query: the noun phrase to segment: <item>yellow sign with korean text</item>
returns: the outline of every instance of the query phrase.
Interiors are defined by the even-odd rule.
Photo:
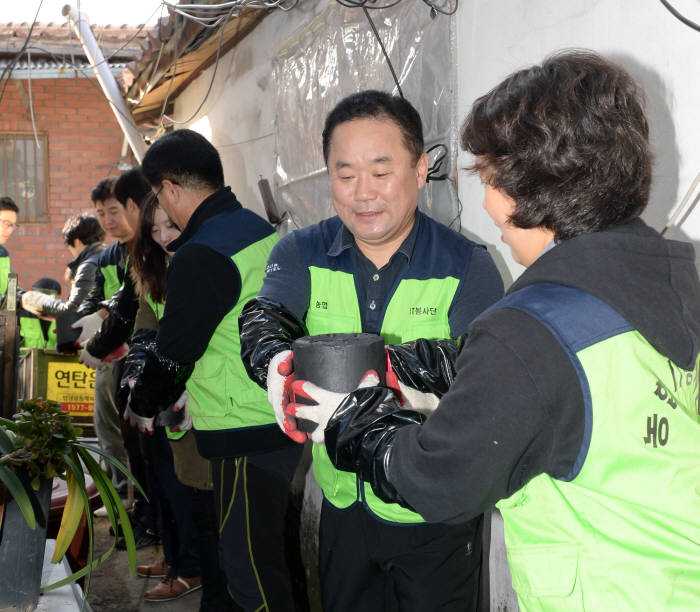
[[[88,368],[81,363],[77,363],[61,361],[49,361],[47,365],[47,399],[62,403],[63,410],[74,416],[91,416],[93,412],[94,390],[96,371]]]

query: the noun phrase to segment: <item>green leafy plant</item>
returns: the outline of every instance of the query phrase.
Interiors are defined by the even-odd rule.
[[[140,486],[128,469],[116,458],[96,447],[80,442],[81,429],[73,425],[70,415],[62,410],[60,403],[41,399],[18,401],[18,411],[11,420],[0,418],[0,489],[5,488],[15,501],[32,530],[36,528],[36,510],[39,506],[34,491],[38,490],[41,477],[66,479],[68,493],[52,559],[55,564],[63,558],[79,526],[82,516],[86,513],[89,538],[88,562],[85,567],[59,582],[41,588],[43,592],[54,589],[87,575],[85,591],[87,597],[91,571],[108,557],[115,548],[120,526],[125,539],[131,575],[135,573],[135,542],[129,517],[116,490],[94,456],[99,455],[126,475],[145,496]],[[85,477],[86,472],[92,478],[107,512],[115,538],[109,549],[98,558],[94,559],[94,530]],[[18,470],[24,470],[30,484],[25,484],[17,475]]]

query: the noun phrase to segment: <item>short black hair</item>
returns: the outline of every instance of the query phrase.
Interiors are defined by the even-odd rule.
[[[57,295],[61,295],[61,287],[60,283],[56,280],[52,278],[44,277],[46,278],[41,278],[32,284],[32,289],[36,289],[40,290],[51,291]]]
[[[109,199],[115,197],[114,188],[116,181],[116,177],[108,177],[101,180],[91,192],[91,199],[93,204],[99,201],[104,202]]]
[[[114,188],[114,193],[116,198],[122,205],[126,206],[128,198],[131,198],[140,209],[147,197],[152,197],[151,186],[146,178],[140,168],[133,168],[124,172],[116,181]]]
[[[2,196],[4,197],[0,197],[0,210],[9,210],[19,214],[19,208],[15,203],[13,199],[7,196]]]
[[[405,99],[382,91],[372,90],[365,90],[350,95],[342,99],[330,112],[326,118],[322,136],[324,161],[327,165],[332,134],[334,130],[339,124],[358,119],[370,118],[375,119],[391,119],[401,130],[406,147],[411,153],[416,164],[423,153],[424,145],[422,122],[418,111]]]
[[[159,187],[165,179],[192,190],[218,190],[224,188],[224,177],[223,168],[218,151],[206,138],[193,130],[181,129],[163,135],[149,147],[142,161],[142,171],[152,186]]]
[[[543,227],[553,231],[557,242],[627,222],[641,215],[648,202],[651,179],[652,156],[649,145],[649,132],[641,90],[626,70],[607,59],[589,50],[567,50],[550,56],[541,64],[513,73],[487,94],[476,100],[461,129],[461,147],[476,156],[476,162],[469,170],[478,171],[490,185],[503,191],[515,201],[515,209],[509,220],[518,228]]]
[[[102,242],[104,240],[105,234],[96,217],[88,213],[83,213],[70,216],[63,225],[62,232],[65,244],[69,246],[73,246],[76,239],[79,239],[85,245]]]

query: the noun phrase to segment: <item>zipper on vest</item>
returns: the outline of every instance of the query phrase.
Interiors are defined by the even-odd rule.
[[[362,504],[366,504],[366,501],[364,491],[364,482],[359,475],[356,475],[357,498]]]

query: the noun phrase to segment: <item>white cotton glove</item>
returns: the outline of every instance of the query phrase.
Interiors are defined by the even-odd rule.
[[[435,394],[422,392],[414,388],[407,386],[398,380],[399,387],[403,402],[402,407],[406,409],[415,411],[427,416],[434,412],[438,405],[439,399]]]
[[[89,368],[96,370],[102,370],[105,366],[105,362],[89,353],[88,349],[83,349],[80,356],[79,361]]]
[[[51,298],[47,295],[38,291],[31,290],[23,293],[21,299],[21,304],[22,308],[31,313],[37,315],[42,315],[42,311],[43,305]]]
[[[308,381],[296,380],[291,384],[295,401],[287,405],[287,412],[296,419],[303,419],[317,424],[313,432],[307,435],[315,444],[325,444],[324,434],[328,421],[348,394],[333,392],[319,387]],[[358,388],[372,387],[378,385],[380,380],[375,370],[370,370],[363,377]],[[308,405],[297,401],[300,397],[316,403],[313,405]]]
[[[128,424],[133,428],[137,429],[141,433],[148,433],[149,435],[153,435],[155,417],[146,417],[138,415],[132,411],[130,404],[131,404],[131,393],[130,393],[125,411],[123,417],[124,422]],[[131,389],[133,389],[135,383],[135,379],[129,379],[128,384]]]
[[[267,387],[268,399],[273,408],[276,420],[283,432],[287,433],[290,427],[290,423],[285,413],[284,409],[288,401],[289,386],[293,378],[293,362],[292,364],[293,355],[291,350],[284,350],[273,356],[268,365],[267,380]]]
[[[192,427],[192,419],[187,409],[188,395],[187,389],[185,390],[172,407],[173,412],[180,413],[182,414],[182,420],[176,425],[169,428],[173,432],[177,432],[190,430]]]
[[[392,366],[389,352],[387,350],[386,355],[386,384],[395,394],[400,403],[401,407],[418,412],[426,416],[430,414],[436,409],[440,399],[435,395],[431,393],[425,393],[406,385],[399,380]]]
[[[74,322],[71,326],[72,329],[82,328],[81,333],[75,343],[82,348],[84,348],[93,335],[99,330],[104,318],[101,313],[102,308],[96,312],[83,317]]]

